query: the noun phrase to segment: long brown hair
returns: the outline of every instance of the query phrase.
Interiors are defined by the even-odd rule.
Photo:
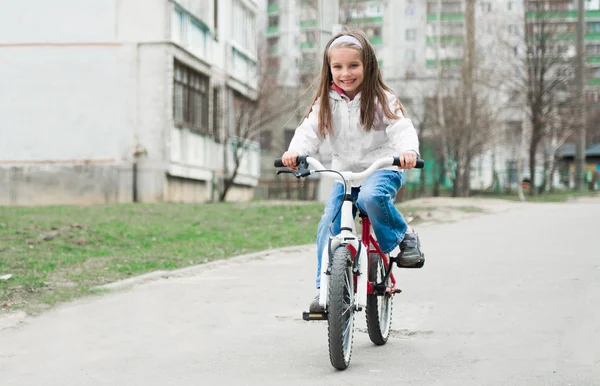
[[[321,97],[318,121],[318,132],[320,137],[324,138],[327,133],[332,133],[332,114],[329,96],[330,87],[333,79],[330,67],[329,48],[332,42],[339,37],[346,35],[354,37],[360,42],[362,49],[356,45],[349,43],[336,44],[335,48],[350,48],[358,50],[361,54],[364,73],[364,78],[360,88],[361,95],[360,116],[360,122],[366,131],[370,131],[374,123],[377,103],[381,106],[384,114],[390,119],[399,119],[395,112],[399,110],[406,116],[405,109],[399,100],[394,113],[390,110],[385,92],[393,92],[383,81],[374,50],[365,34],[360,29],[348,29],[332,37],[325,47],[321,72],[319,88],[308,112],[305,117],[309,115],[315,102]]]

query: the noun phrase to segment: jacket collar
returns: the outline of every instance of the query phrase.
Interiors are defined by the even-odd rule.
[[[356,95],[354,99],[352,100],[347,96],[343,90],[332,82],[330,88],[330,97],[336,100],[344,101],[349,102],[354,102],[360,100],[360,92]]]

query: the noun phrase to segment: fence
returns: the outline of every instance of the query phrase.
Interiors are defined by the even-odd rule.
[[[261,179],[255,189],[255,198],[260,199],[278,199],[301,200],[317,200],[318,186],[319,180],[312,178],[305,178],[297,179],[290,175],[280,175],[275,179]]]

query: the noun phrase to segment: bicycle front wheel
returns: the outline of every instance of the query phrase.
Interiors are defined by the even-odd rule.
[[[372,342],[377,345],[382,345],[386,343],[389,337],[392,317],[392,306],[393,298],[391,294],[387,293],[382,295],[371,294],[367,295],[366,318],[368,334]],[[378,253],[369,253],[369,281],[377,284],[382,282],[385,277],[385,268],[384,263],[381,257]],[[389,287],[389,278],[385,286]]]
[[[343,370],[347,368],[350,362],[352,350],[354,326],[354,277],[352,271],[352,259],[350,251],[343,246],[336,249],[334,253],[329,281],[328,306],[328,321],[329,351],[331,364],[338,370]]]

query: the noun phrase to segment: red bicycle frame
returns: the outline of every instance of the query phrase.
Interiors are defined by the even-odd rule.
[[[371,223],[368,217],[365,216],[361,218],[362,222],[362,241],[363,245],[366,249],[368,257],[370,253],[377,253],[381,256],[385,269],[386,274],[390,268],[390,264],[388,256],[382,252],[380,247],[376,239],[371,233]],[[393,273],[390,273],[390,279],[392,284],[391,288],[386,288],[386,293],[394,293],[396,289],[396,281]],[[376,294],[373,288],[373,284],[370,280],[367,284],[367,294]],[[367,272],[369,272],[370,259],[367,258]]]

